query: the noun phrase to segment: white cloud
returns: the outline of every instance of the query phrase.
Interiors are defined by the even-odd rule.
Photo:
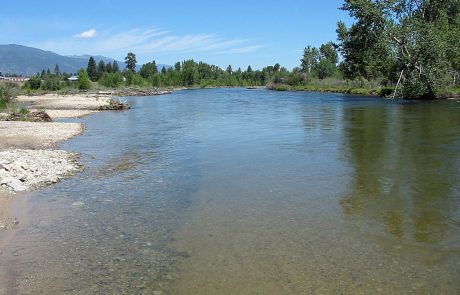
[[[87,31],[85,31],[76,35],[75,36],[75,37],[80,38],[92,38],[96,36],[97,35],[97,31],[95,29],[91,29]]]
[[[261,48],[265,46],[262,45],[251,45],[253,46],[249,46],[234,48],[232,48],[222,53],[236,53],[234,54],[243,53],[248,53],[256,51]]]

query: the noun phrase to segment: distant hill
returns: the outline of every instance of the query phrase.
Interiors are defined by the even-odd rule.
[[[13,44],[6,45],[0,45],[0,72],[28,76],[30,76],[49,68],[52,71],[54,71],[55,65],[58,64],[61,72],[74,73],[78,72],[80,68],[86,68],[90,55],[72,56],[63,56],[50,51],[46,51],[36,48]],[[114,62],[113,58],[98,55],[93,56],[98,63],[101,59],[105,62]],[[164,65],[167,68],[172,67],[168,65],[159,64],[157,69],[161,70]],[[124,62],[120,61],[117,61],[121,69],[124,67]]]

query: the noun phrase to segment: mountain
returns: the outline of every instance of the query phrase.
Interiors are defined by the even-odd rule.
[[[50,51],[47,51],[31,47],[13,44],[6,45],[0,45],[0,72],[5,73],[16,74],[26,76],[30,76],[47,69],[54,71],[55,65],[58,64],[61,72],[74,73],[78,72],[82,68],[86,68],[90,55],[84,55],[78,56],[74,55],[70,56],[63,56]],[[115,59],[97,55],[98,56],[93,56],[98,63],[102,59],[105,63],[114,61]],[[158,64],[158,68],[160,71],[164,65],[167,68],[172,67],[169,65]],[[120,68],[124,68],[124,62],[120,61],[117,61]],[[140,69],[139,65],[137,68]]]

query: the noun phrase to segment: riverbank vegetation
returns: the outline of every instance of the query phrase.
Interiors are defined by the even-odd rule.
[[[14,83],[10,82],[0,82],[0,112],[14,108],[15,108],[14,98],[17,96],[20,90],[18,85]]]

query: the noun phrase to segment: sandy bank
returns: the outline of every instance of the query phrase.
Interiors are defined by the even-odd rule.
[[[49,148],[61,141],[67,140],[83,131],[83,125],[79,123],[59,123],[53,122],[49,123],[33,122],[9,121],[0,121],[0,151],[9,148],[34,149],[40,149]]]
[[[109,105],[112,96],[103,94],[85,94],[67,95],[45,94],[46,95],[34,96],[19,96],[17,99],[18,102],[21,102],[27,105],[31,108],[37,109],[54,110],[98,110],[102,107]]]

